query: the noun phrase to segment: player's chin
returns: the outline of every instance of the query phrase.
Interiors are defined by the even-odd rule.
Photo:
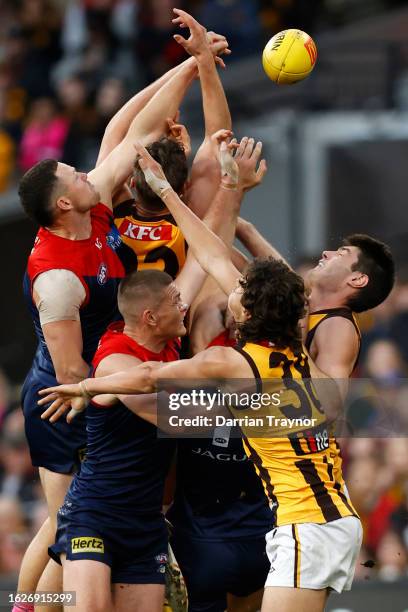
[[[182,336],[186,335],[187,331],[187,330],[183,322],[182,321],[179,327],[178,336]]]

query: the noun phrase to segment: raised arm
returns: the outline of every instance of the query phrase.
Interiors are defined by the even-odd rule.
[[[96,166],[96,168],[123,139],[128,131],[131,123],[135,117],[149,102],[154,95],[175,75],[189,64],[195,64],[194,58],[189,58],[179,65],[167,72],[154,82],[135,95],[115,114],[106,127],[100,149]],[[212,32],[208,32],[207,36],[213,57],[218,55],[229,54],[228,43],[224,36]],[[223,64],[222,60],[216,56],[216,62]]]
[[[131,174],[135,155],[133,146],[135,141],[139,140],[146,144],[159,138],[167,129],[167,117],[175,115],[182,100],[196,73],[196,66],[192,63],[188,63],[181,69],[152,97],[150,101],[133,120],[125,137],[99,166],[87,175],[100,193],[102,201],[107,205],[111,204],[111,199],[113,191],[124,183]]]
[[[223,242],[210,230],[200,220],[180,199],[168,183],[160,166],[139,142],[135,147],[139,156],[139,164],[145,175],[146,180],[150,187],[163,201],[172,214],[181,230],[201,267],[211,275],[218,283],[225,293],[229,294],[235,287],[240,274],[231,262],[229,250]],[[235,202],[238,196],[238,192],[222,182],[215,198],[225,199],[226,202]],[[226,147],[225,142],[222,146]]]
[[[255,257],[271,257],[275,259],[280,260],[290,267],[288,263],[283,257],[265,238],[257,229],[253,224],[239,217],[237,224],[236,231],[236,236],[247,250]]]
[[[225,93],[215,65],[211,58],[211,52],[207,41],[205,28],[186,12],[178,9],[173,9],[177,16],[173,21],[183,27],[188,27],[190,32],[188,40],[179,35],[174,36],[175,40],[191,55],[195,57],[197,61],[201,87],[205,128],[205,137],[195,157],[192,168],[190,185],[187,196],[187,200],[191,209],[202,219],[215,195],[220,178],[220,173],[218,161],[211,144],[211,136],[220,129],[231,129],[231,117]]]

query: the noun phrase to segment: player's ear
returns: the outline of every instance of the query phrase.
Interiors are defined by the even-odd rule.
[[[348,284],[348,285],[354,288],[359,289],[365,287],[368,283],[369,279],[368,275],[357,271],[356,271],[349,277]]]
[[[148,325],[155,327],[157,326],[157,320],[156,316],[152,310],[147,309],[143,311],[141,319],[142,319],[142,323]]]
[[[59,209],[63,211],[67,211],[72,209],[73,207],[70,198],[63,195],[62,195],[56,199],[56,205],[57,209]]]

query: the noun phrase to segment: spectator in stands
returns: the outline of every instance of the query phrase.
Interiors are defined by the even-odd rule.
[[[20,166],[23,172],[26,171],[38,162],[44,159],[50,158],[55,159],[61,159],[69,128],[69,120],[58,113],[54,100],[50,98],[41,98],[33,101],[27,125],[24,131],[20,147]]]

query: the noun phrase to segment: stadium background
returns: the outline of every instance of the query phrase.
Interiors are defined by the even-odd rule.
[[[193,0],[176,4],[194,14],[208,28],[227,35],[233,54],[222,77],[230,105],[236,135],[251,135],[263,140],[269,171],[263,185],[248,197],[241,214],[252,222],[300,269],[326,246],[335,246],[347,232],[364,231],[391,243],[398,263],[398,283],[388,301],[362,319],[364,333],[359,375],[370,376],[375,396],[352,415],[355,432],[366,433],[379,419],[384,405],[401,430],[408,430],[408,389],[404,386],[408,365],[408,218],[406,201],[408,188],[408,3],[395,0]],[[22,216],[15,188],[22,172],[44,157],[55,157],[84,170],[92,168],[106,122],[129,96],[184,58],[184,52],[171,38],[170,12],[174,2],[162,0],[0,0],[0,237],[2,296],[0,308],[0,589],[13,586],[24,550],[46,514],[36,474],[29,461],[18,391],[35,350],[34,334],[22,299],[21,280],[36,229]],[[342,608],[356,612],[408,609],[408,437],[355,437],[344,444],[346,474],[352,498],[363,519],[366,537],[352,594],[331,600],[329,609]],[[299,27],[314,36],[320,51],[313,77],[294,87],[276,88],[261,71],[260,52],[271,35],[286,27]],[[182,120],[188,127],[197,146],[203,128],[199,87],[195,83],[182,108]]]

